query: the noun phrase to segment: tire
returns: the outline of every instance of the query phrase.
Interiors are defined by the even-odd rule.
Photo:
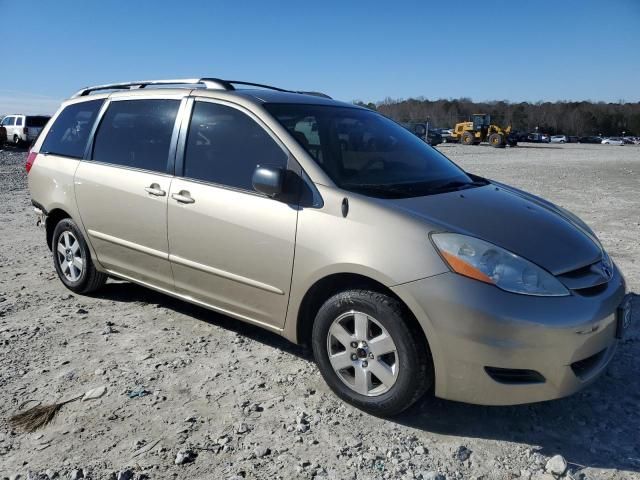
[[[78,294],[87,294],[95,291],[102,287],[107,281],[107,275],[96,270],[92,260],[90,251],[80,230],[73,220],[67,218],[61,220],[54,229],[52,240],[52,248],[55,269],[62,283],[69,289]]]
[[[327,300],[319,310],[314,322],[312,334],[312,346],[315,360],[325,381],[338,397],[364,411],[377,416],[390,416],[397,415],[417,401],[433,384],[434,375],[430,351],[421,331],[409,321],[409,314],[399,301],[387,295],[367,290],[350,290],[335,295]]]
[[[501,148],[505,147],[504,136],[498,133],[493,133],[489,136],[488,141],[490,145],[496,148]]]
[[[14,147],[15,146],[19,146],[21,143],[21,141],[18,135],[14,135],[13,140]]]
[[[461,138],[461,143],[465,145],[472,145],[475,143],[475,139],[473,134],[467,131],[464,131]]]

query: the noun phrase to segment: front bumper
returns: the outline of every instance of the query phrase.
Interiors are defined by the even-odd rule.
[[[589,384],[602,373],[614,354],[616,347],[616,309],[623,300],[626,289],[623,277],[616,267],[613,277],[603,290],[591,295],[572,294],[566,297],[537,297],[508,293],[496,287],[452,273],[446,273],[391,288],[413,311],[425,331],[433,356],[436,382],[435,393],[438,397],[470,403],[488,405],[507,405],[542,401],[570,395]],[[545,381],[518,383],[498,381],[487,373],[487,367],[495,369],[514,369],[538,372]]]

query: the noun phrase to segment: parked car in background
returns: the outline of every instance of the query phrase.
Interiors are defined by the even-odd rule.
[[[439,131],[435,129],[429,128],[428,133],[425,139],[425,135],[427,131],[427,124],[420,122],[405,122],[400,124],[433,147],[442,143],[443,143],[443,138]]]
[[[619,137],[611,137],[607,138],[604,138],[601,142],[601,144],[615,145],[620,146],[624,145],[625,143],[623,139]]]
[[[579,137],[575,136],[568,136],[567,138],[567,142],[570,143],[578,143],[579,141]]]
[[[50,118],[49,116],[13,114],[12,114],[7,116],[2,120],[1,125],[5,128],[6,134],[5,141],[14,143],[15,145],[24,144],[31,144],[38,136]]]
[[[602,137],[596,136],[584,136],[579,138],[579,143],[590,144],[601,144],[602,142]]]
[[[625,144],[636,144],[635,139],[634,137],[627,136],[622,138]]]
[[[527,140],[528,142],[537,143],[548,143],[550,142],[550,138],[549,136],[545,134],[535,133],[531,133],[527,136]]]
[[[516,142],[526,142],[530,141],[528,138],[529,134],[527,132],[519,131],[512,131],[509,135],[509,137],[513,138]]]
[[[550,137],[550,143],[567,143],[568,139],[567,136],[563,135],[555,135]]]
[[[443,143],[447,143],[451,141],[451,138],[453,131],[452,129],[442,128],[438,130],[440,131],[439,132],[442,137],[443,141]]]

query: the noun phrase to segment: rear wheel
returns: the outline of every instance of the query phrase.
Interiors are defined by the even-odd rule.
[[[13,140],[13,142],[15,146],[19,146],[21,142],[20,137],[18,135],[14,135]]]
[[[336,295],[327,300],[319,310],[314,323],[312,337],[314,357],[325,380],[332,390],[343,400],[369,413],[386,416],[398,414],[410,406],[423,395],[433,382],[433,369],[429,350],[423,335],[409,320],[408,314],[399,301],[385,294],[363,290],[351,290]]]
[[[465,131],[462,135],[461,139],[461,143],[465,145],[470,145],[474,144],[475,140],[474,136],[471,132]]]
[[[505,146],[504,139],[503,135],[497,133],[493,133],[489,136],[488,141],[490,145],[496,148],[500,148]]]
[[[52,249],[54,257],[54,265],[60,279],[65,286],[76,293],[84,294],[92,292],[103,286],[106,282],[108,276],[96,270],[91,258],[91,255],[83,235],[73,220],[67,218],[60,221],[54,229],[52,240]]]

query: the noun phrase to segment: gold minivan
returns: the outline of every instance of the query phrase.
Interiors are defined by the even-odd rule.
[[[571,213],[540,198],[465,171],[398,124],[373,111],[337,101],[319,93],[290,91],[258,84],[205,78],[135,82],[86,88],[64,103],[35,143],[27,158],[29,190],[62,283],[76,293],[91,293],[112,277],[127,280],[279,333],[294,342],[310,344],[324,379],[339,397],[378,416],[400,413],[430,389],[439,397],[479,404],[518,404],[566,396],[592,382],[606,368],[631,320],[631,305],[623,277],[590,228]]]

